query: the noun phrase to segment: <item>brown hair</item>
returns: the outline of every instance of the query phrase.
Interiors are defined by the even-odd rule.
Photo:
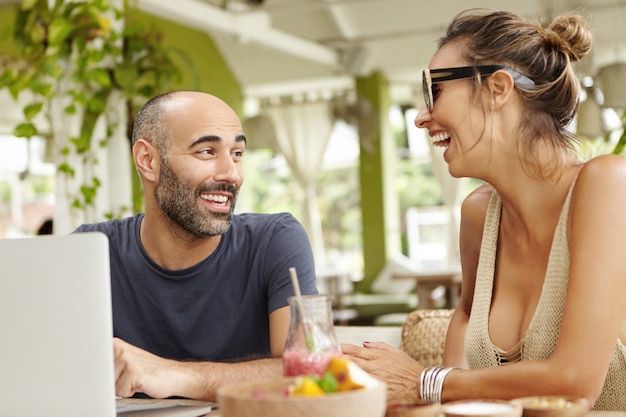
[[[446,34],[439,42],[439,48],[454,40],[461,39],[465,42],[463,50],[464,58],[471,65],[499,64],[511,67],[536,82],[533,89],[517,88],[526,108],[522,117],[518,133],[520,154],[526,162],[537,154],[536,139],[544,139],[552,148],[554,165],[550,170],[528,161],[526,166],[539,177],[546,177],[560,169],[562,152],[573,155],[577,138],[566,129],[578,110],[579,82],[570,63],[580,60],[590,51],[592,40],[591,32],[581,16],[574,14],[564,14],[557,17],[545,28],[541,23],[534,24],[513,13],[498,10],[487,14],[471,14],[465,11],[456,16],[450,24]],[[480,84],[480,76],[475,80]]]

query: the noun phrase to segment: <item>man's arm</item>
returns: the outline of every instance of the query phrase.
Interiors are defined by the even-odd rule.
[[[178,361],[161,358],[115,337],[114,344],[116,391],[116,395],[123,397],[129,397],[139,392],[154,398],[165,398],[173,396],[179,396],[192,399],[210,401],[216,401],[217,389],[224,384],[246,380],[251,381],[278,377],[282,376],[282,364],[280,358],[270,358],[234,363]]]
[[[233,363],[181,361],[164,359],[128,343],[118,338],[114,339],[116,394],[122,397],[129,397],[139,392],[154,398],[164,398],[176,396],[200,400],[215,401],[218,388],[226,383],[244,380],[258,380],[279,377],[283,374],[281,357],[290,324],[290,312],[288,306],[276,310],[270,314],[270,334],[271,350],[274,358],[269,358]]]
[[[277,357],[282,356],[283,350],[289,330],[290,322],[290,307],[286,306],[273,311],[269,316],[270,338],[270,345],[272,356]]]

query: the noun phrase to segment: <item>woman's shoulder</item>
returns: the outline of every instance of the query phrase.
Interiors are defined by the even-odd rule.
[[[461,208],[461,225],[460,223],[462,244],[466,248],[473,248],[479,246],[481,240],[487,212],[490,200],[495,190],[492,185],[485,183],[469,193],[463,202]]]
[[[584,194],[586,198],[591,198],[605,192],[616,192],[623,193],[626,189],[626,160],[623,156],[610,154],[606,154],[597,156],[584,163],[579,172],[576,181],[574,193],[576,195]]]
[[[468,194],[468,195],[464,200],[461,207],[461,212],[463,217],[468,217],[475,220],[484,220],[485,214],[491,198],[495,189],[492,185],[485,183]]]
[[[587,177],[591,178],[600,177],[606,177],[607,175],[614,176],[618,179],[622,178],[623,179],[626,174],[626,158],[620,155],[608,154],[604,154],[595,157],[585,162],[580,172],[579,177]]]

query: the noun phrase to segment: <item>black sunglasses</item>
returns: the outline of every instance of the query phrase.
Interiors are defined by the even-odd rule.
[[[513,77],[515,84],[524,89],[533,89],[535,85],[534,81],[514,70],[508,67],[499,65],[481,65],[477,66],[472,66],[436,69],[425,69],[423,72],[423,92],[426,105],[431,112],[438,95],[433,92],[433,84],[448,81],[460,79],[471,78],[478,74],[482,77],[490,75],[499,70],[505,70]]]

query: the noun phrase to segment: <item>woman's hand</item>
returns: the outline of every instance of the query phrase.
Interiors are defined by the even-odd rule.
[[[419,378],[423,367],[406,353],[383,342],[363,342],[364,347],[348,344],[341,344],[342,352],[359,366],[374,377],[387,383],[387,402],[415,400],[419,399]]]

